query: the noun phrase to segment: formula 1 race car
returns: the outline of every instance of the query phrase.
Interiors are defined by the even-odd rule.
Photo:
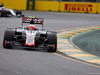
[[[46,49],[50,52],[56,52],[57,48],[57,36],[56,34],[58,33],[51,31],[45,31],[45,29],[43,29],[43,23],[44,19],[43,18],[29,17],[23,17],[22,19],[22,23],[21,27],[15,28],[7,28],[7,29],[4,34],[3,47],[6,48],[15,48],[13,47],[17,48],[15,47],[19,48],[17,47],[26,48],[30,48],[35,49],[37,48],[42,49],[40,48]],[[36,28],[32,27],[32,24],[31,27],[30,24],[28,27],[25,27],[26,24],[24,26],[23,23],[28,23],[30,22],[31,24],[33,19],[34,24],[37,25],[42,25],[42,28]],[[29,30],[29,26],[32,28],[30,29]]]
[[[12,17],[10,16],[22,17],[22,11],[20,10],[16,10],[15,12],[11,9],[9,9],[5,8],[3,4],[0,4],[0,16],[3,17]]]

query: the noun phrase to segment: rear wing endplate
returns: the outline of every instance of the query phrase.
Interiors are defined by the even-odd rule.
[[[42,29],[43,27],[43,23],[44,19],[42,18],[30,17],[22,17],[22,25],[23,27],[23,23],[30,23],[31,19],[32,21],[32,18],[36,25],[37,24],[38,24],[42,25]]]

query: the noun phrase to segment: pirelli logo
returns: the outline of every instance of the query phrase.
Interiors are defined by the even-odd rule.
[[[92,12],[93,5],[89,4],[65,4],[65,11],[74,11],[78,12],[76,11],[81,12],[79,11],[84,12]]]

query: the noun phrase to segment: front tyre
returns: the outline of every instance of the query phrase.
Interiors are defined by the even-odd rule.
[[[20,10],[16,10],[16,15],[18,18],[22,17],[22,11]]]
[[[12,48],[12,46],[8,44],[7,45],[7,41],[13,41],[13,40],[14,35],[13,37],[13,31],[7,30],[6,30],[4,34],[3,45],[4,48]]]
[[[48,41],[48,45],[49,44],[54,46],[49,49],[48,48],[48,52],[56,52],[57,50],[57,35],[53,33],[49,33],[47,37]]]

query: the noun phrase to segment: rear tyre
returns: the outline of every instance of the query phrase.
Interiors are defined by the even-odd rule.
[[[13,31],[7,30],[6,30],[4,34],[3,45],[4,48],[12,48],[12,46],[8,44],[7,45],[7,41],[13,41]]]
[[[3,10],[1,12],[1,17],[6,17],[6,12],[7,11]]]
[[[56,52],[57,50],[57,35],[53,33],[48,34],[48,38],[47,36],[48,40],[48,44],[54,45],[53,46],[53,47],[49,49],[48,48],[48,52]]]
[[[1,13],[1,17],[11,17],[12,16],[10,12],[6,10],[2,10]]]

